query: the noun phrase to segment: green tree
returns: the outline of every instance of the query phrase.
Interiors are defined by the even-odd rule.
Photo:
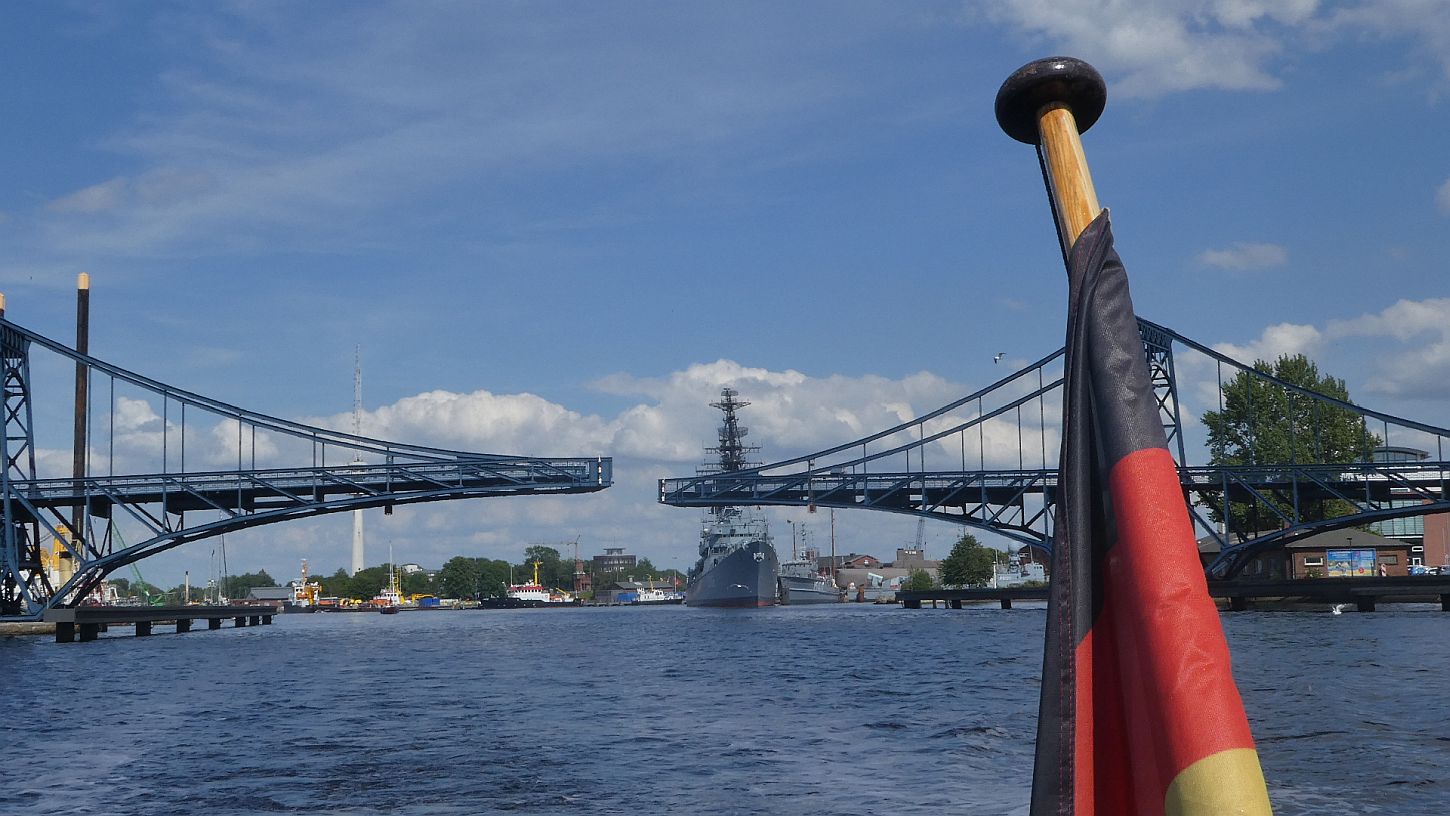
[[[279,585],[264,569],[256,573],[246,573],[238,575],[227,576],[223,584],[223,593],[226,597],[236,599],[247,597],[252,587],[274,587]]]
[[[438,573],[438,582],[443,596],[453,598],[470,598],[478,594],[484,589],[482,581],[483,570],[482,563],[483,559],[455,556],[445,563]]]
[[[370,599],[378,595],[389,583],[389,570],[392,565],[385,564],[358,570],[352,577],[350,587],[349,597],[360,600]]]
[[[525,549],[524,562],[516,568],[519,572],[516,576],[520,583],[533,578],[533,562],[539,561],[539,581],[543,586],[568,588],[572,587],[574,570],[572,560],[565,564],[557,549],[543,545],[531,545]]]
[[[321,586],[321,595],[325,597],[335,597],[339,598],[352,597],[352,579],[344,569],[340,568],[330,576],[317,578]]]
[[[995,555],[996,551],[981,544],[971,533],[963,535],[954,545],[947,558],[942,561],[939,572],[942,583],[948,586],[982,586],[988,583],[994,574]]]
[[[436,594],[435,581],[424,571],[402,574],[400,582],[401,591],[405,595]]]
[[[935,582],[930,573],[924,569],[917,568],[912,570],[902,584],[902,589],[910,591],[921,591],[933,589]]]
[[[1334,407],[1280,386],[1248,372],[1240,372],[1222,387],[1222,409],[1206,411],[1202,420],[1207,429],[1211,464],[1233,466],[1266,466],[1298,464],[1338,464],[1366,460],[1381,440],[1368,431],[1361,416],[1348,409]],[[1302,354],[1282,356],[1272,364],[1256,360],[1254,368],[1289,383],[1349,403],[1350,398],[1344,381],[1319,372],[1316,364]],[[1256,501],[1231,503],[1229,524],[1232,530],[1246,534],[1279,527],[1282,521],[1272,508]],[[1308,521],[1353,513],[1354,508],[1341,500],[1300,503],[1300,515]],[[1287,515],[1293,511],[1292,495],[1266,496],[1268,504]],[[1206,507],[1213,521],[1224,522],[1221,503]]]

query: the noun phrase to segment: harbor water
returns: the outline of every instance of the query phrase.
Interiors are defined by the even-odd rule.
[[[938,610],[850,604],[738,610],[672,606],[279,616],[272,626],[135,638],[118,629],[94,643],[60,645],[40,636],[0,639],[0,715],[6,743],[0,813],[16,815],[301,814],[756,814],[805,815],[1026,814],[1044,623],[1042,608]],[[1248,612],[1222,617],[1278,814],[1442,814],[1450,812],[1450,615],[1429,607],[1390,607],[1376,613]]]

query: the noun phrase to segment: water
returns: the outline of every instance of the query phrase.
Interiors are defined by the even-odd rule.
[[[56,644],[48,638],[0,639],[0,719],[8,757],[0,767],[0,814],[170,814],[589,814],[1024,814],[1027,806],[1044,614],[1041,609],[918,610],[847,605],[747,610],[666,607],[280,616],[274,626],[138,638],[116,635],[88,644]],[[1450,812],[1450,615],[1424,608],[1368,614],[1260,612],[1224,616],[1277,814],[1442,814]]]

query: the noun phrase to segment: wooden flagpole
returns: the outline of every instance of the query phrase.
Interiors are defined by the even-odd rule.
[[[1042,152],[1062,244],[1066,250],[1101,211],[1081,143],[1080,133],[1087,131],[1099,118],[1106,104],[1106,86],[1100,74],[1088,63],[1070,57],[1051,57],[1030,63],[1015,71],[1002,85],[996,98],[995,109],[998,122],[1006,133],[1019,141],[1039,146]]]

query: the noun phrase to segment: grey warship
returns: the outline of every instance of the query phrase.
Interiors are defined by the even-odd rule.
[[[701,529],[698,560],[689,572],[685,603],[690,606],[711,607],[759,607],[776,605],[778,560],[769,535],[767,521],[762,513],[739,507],[715,507],[708,510]],[[710,404],[725,414],[718,432],[719,444],[706,452],[718,456],[701,467],[700,474],[737,471],[749,466],[745,455],[758,449],[742,444],[749,430],[739,424],[737,410],[750,403],[738,400],[738,392],[728,387],[722,389],[720,401]]]

